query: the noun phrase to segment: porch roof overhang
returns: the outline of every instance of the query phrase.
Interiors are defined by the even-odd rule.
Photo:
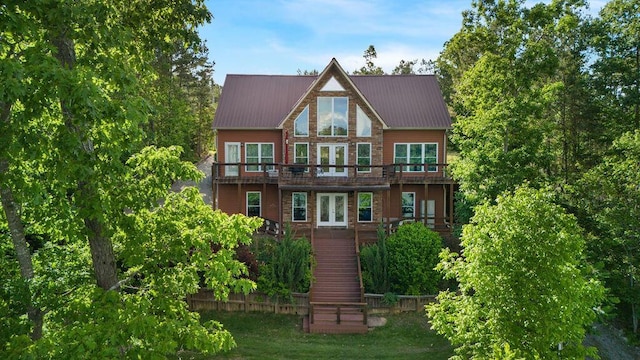
[[[281,190],[292,191],[311,191],[334,192],[364,191],[376,191],[389,190],[391,185],[387,184],[365,185],[329,185],[295,184],[280,184],[279,187]]]

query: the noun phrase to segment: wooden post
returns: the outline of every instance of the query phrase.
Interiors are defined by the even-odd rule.
[[[217,187],[218,175],[219,167],[218,163],[214,162],[215,163],[212,163],[211,171],[212,189],[212,207],[214,210],[218,209],[217,196]]]
[[[247,202],[243,200],[242,193],[242,186],[239,180],[238,179],[237,190],[237,194],[238,210],[237,212],[242,214],[243,213],[242,208],[244,203],[246,203]]]
[[[449,207],[450,227],[450,231],[453,231],[454,225],[454,187],[453,183],[450,183],[449,188]]]
[[[391,203],[391,198],[390,191],[391,193],[391,188],[389,188],[386,192],[386,216],[386,226],[387,224],[386,229],[387,235],[390,235],[390,223]]]
[[[429,189],[428,191],[429,186],[428,182],[425,182],[424,187],[425,208],[425,212],[424,217],[422,220],[423,224],[426,226],[428,222],[427,220],[428,216],[428,195]]]
[[[354,210],[353,212],[355,213],[354,220],[354,228],[355,242],[357,248],[358,241],[359,239],[358,228],[359,222],[358,224],[359,208],[358,190],[354,190]],[[371,207],[373,213],[373,203],[372,201]]]

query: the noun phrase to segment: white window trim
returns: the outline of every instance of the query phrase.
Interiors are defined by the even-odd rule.
[[[373,124],[370,118],[369,117],[359,105],[356,105],[356,136],[359,137],[372,137],[373,129]],[[360,135],[360,130],[362,130],[358,127],[359,121],[359,114],[361,114],[364,116],[364,120],[368,121],[369,127],[369,135]]]
[[[345,135],[337,135],[333,134],[334,130],[334,120],[332,117],[331,130],[332,135],[326,135],[320,134],[320,127],[318,126],[319,122],[318,116],[319,106],[316,106],[316,135],[319,137],[326,137],[345,138],[349,136],[349,98],[346,96],[318,96],[316,101],[319,102],[319,98],[328,98],[332,99],[331,104],[331,113],[334,113],[335,104],[334,100],[337,98],[346,98],[347,103],[346,133]]]
[[[244,152],[245,164],[249,163],[248,159],[247,148],[248,145],[258,145],[258,159],[257,170],[249,170],[249,165],[245,165],[245,171],[250,173],[261,172],[263,171],[262,166],[262,145],[272,145],[273,162],[275,163],[276,159],[275,158],[275,144],[266,142],[244,142]],[[273,165],[266,165],[267,171],[274,169]]]
[[[356,199],[357,203],[357,214],[358,222],[365,223],[369,223],[373,222],[374,218],[373,214],[374,200],[374,196],[373,192],[359,192],[358,194],[358,198]],[[360,217],[360,195],[362,195],[363,194],[370,194],[371,198],[371,202],[370,211],[371,219],[369,220],[361,220]]]
[[[317,176],[330,176],[347,177],[349,174],[349,143],[318,143],[316,149],[317,160],[316,164],[317,168]],[[330,153],[330,165],[321,165],[321,147],[328,146],[332,149]],[[345,163],[341,165],[335,165],[335,147],[344,147],[345,157]],[[345,171],[342,173],[336,172],[335,169],[339,166],[344,166]],[[323,171],[322,167],[327,167],[330,169],[327,173]],[[333,158],[333,164],[331,164],[331,158]]]
[[[249,195],[252,194],[258,194],[259,202],[258,208],[259,210],[259,217],[262,217],[262,202],[261,191],[248,191],[246,192],[245,201],[245,212],[248,217],[249,215]]]
[[[393,158],[395,164],[397,156],[397,145],[402,145],[406,146],[406,150],[407,156],[405,160],[407,161],[406,164],[410,163],[409,158],[410,160],[410,145],[421,145],[421,163],[425,165],[425,160],[424,153],[426,145],[436,145],[436,164],[438,160],[438,142],[428,142],[426,143],[394,143],[394,154]],[[426,166],[421,166],[421,170],[411,170],[411,168],[403,169],[403,172],[417,173],[421,172],[425,172],[425,167]],[[430,170],[428,165],[426,168],[426,172],[438,172],[438,165],[433,165],[436,170]],[[409,165],[399,165],[405,167]]]
[[[293,149],[294,151],[294,164],[299,164],[297,160],[298,160],[297,152],[296,149],[298,145],[305,145],[307,149],[307,162],[303,164],[309,165],[310,155],[310,146],[309,142],[295,142],[294,145]]]
[[[401,197],[401,217],[404,218],[405,218],[404,214],[404,210],[403,212],[405,206],[403,202],[404,196],[406,194],[412,194],[413,201],[412,212],[413,217],[412,215],[410,218],[415,218],[416,216],[416,197],[415,192],[402,192]]]
[[[356,153],[356,169],[358,173],[371,173],[372,157],[372,143],[366,142],[361,142],[356,144],[355,155]],[[369,145],[369,165],[362,165],[362,167],[368,167],[368,170],[360,170],[361,165],[358,164],[359,156],[359,146],[361,145]]]
[[[309,111],[309,105],[307,105],[294,120],[294,129],[293,133],[294,137],[309,137]],[[303,135],[298,135],[296,129],[297,129],[296,125],[299,118],[306,110],[307,114],[307,120],[306,118],[307,126],[307,133],[306,135],[302,134]]]
[[[307,222],[308,220],[308,194],[305,192],[293,192],[292,195],[291,200],[292,208],[291,219],[292,217],[292,222]],[[295,206],[294,198],[296,194],[303,194],[305,199],[305,219],[303,220],[296,220],[294,216],[296,207]]]

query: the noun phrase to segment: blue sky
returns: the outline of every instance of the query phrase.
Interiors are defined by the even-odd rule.
[[[462,10],[470,8],[471,0],[421,0],[231,0],[207,0],[207,5],[214,17],[213,21],[200,29],[201,37],[206,40],[211,60],[215,62],[214,80],[222,85],[227,74],[254,74],[295,75],[298,70],[322,70],[334,56],[347,72],[351,72],[364,66],[363,54],[369,45],[374,45],[378,56],[374,63],[390,73],[400,60],[435,59],[443,48],[443,44],[461,28]],[[591,1],[591,11],[597,11],[604,1]]]

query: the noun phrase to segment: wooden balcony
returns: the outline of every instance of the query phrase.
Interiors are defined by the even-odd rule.
[[[309,188],[331,188],[346,190],[357,186],[360,190],[382,190],[394,184],[450,184],[454,183],[447,170],[447,164],[395,164],[362,166],[356,165],[319,165],[268,163],[257,164],[253,163],[213,163],[212,168],[213,182],[219,184],[277,184],[280,188],[293,190]]]

